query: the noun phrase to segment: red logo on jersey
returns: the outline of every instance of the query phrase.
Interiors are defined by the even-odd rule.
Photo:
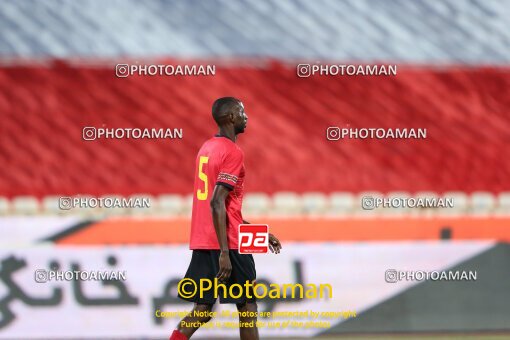
[[[268,229],[269,229],[268,225],[260,224],[239,224],[239,233],[238,237],[239,241],[239,254],[262,253],[268,253],[268,248],[269,236]]]

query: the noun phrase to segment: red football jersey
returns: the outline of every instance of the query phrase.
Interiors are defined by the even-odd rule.
[[[193,199],[190,245],[190,249],[220,249],[213,223],[210,201],[216,184],[225,186],[231,190],[226,200],[226,209],[227,233],[229,249],[238,249],[238,226],[243,223],[241,211],[243,195],[243,187],[245,174],[244,165],[244,154],[237,144],[225,137],[215,136],[204,143],[198,153],[196,160],[196,166]]]

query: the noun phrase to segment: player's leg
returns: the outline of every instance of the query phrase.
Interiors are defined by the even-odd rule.
[[[211,304],[199,304],[197,303],[189,314],[180,321],[176,330],[171,334],[170,340],[185,340],[189,339],[193,335],[195,331],[199,329],[201,325],[211,320],[211,313],[213,305]]]
[[[212,291],[213,290],[205,291],[202,297],[196,294],[192,296],[183,296],[178,289],[178,295],[181,299],[194,303],[194,308],[187,316],[180,321],[176,330],[172,333],[171,340],[184,340],[189,339],[200,326],[210,320],[210,313],[216,300]],[[192,254],[192,258],[185,276],[186,279],[191,280],[197,284],[199,283],[201,279],[206,279],[213,280],[217,272],[211,265],[211,251],[205,250],[194,250]]]
[[[237,308],[240,313],[239,316],[239,322],[244,326],[240,328],[240,340],[258,340],[259,338],[258,329],[256,325],[257,321],[257,302],[249,302],[242,304],[237,304]],[[247,327],[245,326],[252,324],[252,327]]]
[[[255,285],[256,275],[255,263],[252,254],[239,254],[237,250],[230,250],[230,257],[232,265],[231,283],[236,284],[248,290],[243,292],[243,296],[237,299],[226,299],[228,303],[236,303],[237,308],[240,313],[239,320],[243,327],[240,327],[240,336],[241,340],[258,340],[259,338],[258,330],[256,326],[257,316],[257,307],[253,283]],[[239,292],[238,293],[234,288],[233,295],[237,296]],[[248,282],[252,283],[251,287],[245,287]],[[253,327],[245,327],[251,323],[253,323]],[[223,303],[222,298],[220,295],[220,303]]]

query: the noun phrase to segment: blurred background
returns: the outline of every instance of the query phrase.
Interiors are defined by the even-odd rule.
[[[203,142],[217,132],[210,108],[217,97],[234,96],[242,100],[249,118],[248,129],[237,141],[245,154],[246,175],[243,214],[248,221],[268,224],[284,245],[280,255],[255,255],[260,283],[331,283],[334,297],[314,300],[284,299],[259,301],[260,311],[355,311],[356,317],[322,318],[330,327],[260,328],[261,337],[378,337],[444,335],[479,338],[506,337],[510,331],[510,152],[510,68],[510,4],[504,0],[378,1],[198,1],[2,0],[0,12],[0,339],[116,339],[167,338],[180,318],[157,318],[154,311],[188,311],[192,306],[177,299],[175,290],[189,263],[188,241],[196,153]],[[297,76],[297,64],[398,64],[398,76]],[[427,128],[427,139],[326,139],[326,130],[330,126],[344,128]],[[115,64],[148,65],[215,65],[214,76],[116,76]],[[175,128],[183,130],[183,139],[82,139],[83,128]],[[72,270],[78,267],[84,270],[126,270],[126,282],[64,281],[37,282],[36,270]],[[394,198],[451,198],[454,208],[383,208],[363,210],[361,201],[364,196]],[[61,197],[149,198],[151,208],[61,208]],[[387,270],[416,271],[476,271],[476,281],[392,281],[385,277]],[[197,331],[196,338],[236,338],[238,329],[215,328]],[[216,310],[234,310],[235,306],[221,305]]]

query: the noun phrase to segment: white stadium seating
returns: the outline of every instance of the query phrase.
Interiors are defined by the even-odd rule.
[[[10,213],[10,202],[8,198],[4,197],[0,197],[0,216],[7,215]]]
[[[157,204],[157,208],[158,214],[163,215],[179,215],[183,211],[184,207],[184,200],[182,196],[177,194],[165,194],[158,196],[157,201],[153,204]]]
[[[16,196],[11,202],[14,213],[18,215],[34,215],[40,213],[40,207],[39,202],[36,197],[28,196]]]
[[[301,213],[302,209],[302,205],[301,196],[293,192],[277,192],[272,196],[273,203],[271,211],[271,215],[282,216],[288,216],[296,214]]]
[[[442,194],[426,191],[411,194],[407,192],[396,191],[385,194],[371,191],[355,194],[348,192],[334,192],[328,195],[318,192],[310,192],[299,194],[292,192],[278,192],[272,195],[261,193],[246,193],[243,202],[243,214],[248,217],[273,216],[279,217],[300,216],[324,216],[331,217],[354,216],[366,217],[373,216],[459,216],[463,215],[484,216],[505,216],[510,215],[510,192],[503,192],[496,196],[489,192],[474,192],[470,195],[458,191],[446,192]],[[150,208],[110,208],[74,207],[70,209],[62,209],[59,205],[61,196],[46,196],[41,199],[31,196],[21,196],[10,198],[0,196],[0,216],[11,215],[34,215],[38,214],[55,215],[102,216],[147,216],[190,217],[193,195],[163,194],[156,197],[146,193],[130,195],[129,199],[146,198],[150,200]],[[454,204],[453,208],[387,208],[363,209],[362,204],[363,197],[382,198],[452,198]],[[112,194],[101,196],[105,198],[124,198],[121,196]],[[77,195],[82,198],[94,198],[89,195]]]
[[[302,206],[304,214],[315,215],[320,215],[324,213],[327,209],[329,204],[328,198],[325,194],[318,192],[310,192],[302,194]]]
[[[264,193],[246,193],[243,202],[243,212],[249,216],[260,216],[267,215],[271,205],[271,200],[270,196]]]
[[[358,202],[355,197],[352,193],[344,192],[332,192],[329,197],[330,204],[329,205],[328,215],[332,216],[336,216],[347,215],[353,212],[353,210],[358,208]]]
[[[498,195],[497,203],[498,202],[495,210],[495,214],[498,215],[510,215],[510,192],[503,192]]]
[[[453,199],[453,208],[449,209],[440,209],[439,212],[444,215],[461,215],[466,213],[468,208],[468,196],[466,193],[458,191],[451,191],[449,192],[445,192],[441,197]]]
[[[476,215],[487,215],[491,213],[495,210],[496,204],[496,199],[492,193],[486,192],[472,192],[469,203],[470,205],[469,210],[471,214]]]

